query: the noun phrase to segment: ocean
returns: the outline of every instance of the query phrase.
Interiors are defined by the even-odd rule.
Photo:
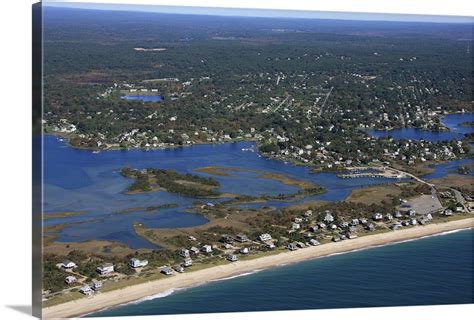
[[[88,316],[119,316],[222,312],[340,308],[425,305],[438,304],[465,304],[474,302],[473,289],[473,244],[474,229],[443,233],[442,234],[393,244],[319,258],[301,263],[279,266],[266,270],[200,285],[195,287],[167,292],[136,302],[94,313]]]

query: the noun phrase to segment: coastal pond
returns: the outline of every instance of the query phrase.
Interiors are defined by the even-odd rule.
[[[153,102],[159,102],[163,100],[163,97],[160,95],[124,95],[126,96],[122,96],[121,99],[133,101]]]
[[[300,200],[291,202],[272,200],[264,202],[238,204],[239,208],[256,209],[265,206],[280,207],[310,200],[340,201],[346,198],[353,189],[371,185],[391,182],[394,180],[378,178],[341,179],[336,174],[327,172],[311,174],[308,167],[297,166],[280,161],[263,158],[256,153],[253,142],[244,142],[208,145],[198,145],[182,148],[148,151],[144,150],[110,151],[95,153],[88,150],[72,149],[54,136],[44,136],[44,206],[46,214],[51,213],[74,211],[84,213],[80,215],[45,220],[45,226],[66,224],[59,234],[58,241],[69,242],[97,239],[117,241],[134,248],[150,248],[154,246],[135,234],[132,227],[133,222],[141,223],[148,227],[165,228],[188,227],[204,224],[208,221],[203,216],[186,211],[195,199],[161,191],[129,195],[122,193],[133,181],[122,176],[119,171],[124,166],[140,169],[152,167],[170,169],[183,173],[190,173],[211,176],[221,184],[219,192],[253,196],[291,194],[298,192],[297,188],[273,179],[264,179],[257,171],[261,171],[287,175],[295,179],[312,182],[325,188],[326,192],[316,195],[309,195]],[[455,172],[456,168],[469,163],[470,159],[461,159],[433,166],[433,172],[423,177],[427,179],[439,178]],[[455,114],[444,117],[442,121],[454,131],[442,134],[457,134],[469,132],[472,128],[459,126],[460,122],[470,121],[472,114]],[[233,172],[227,176],[212,175],[201,172],[195,172],[194,169],[209,166],[239,169],[237,173]],[[419,139],[425,138],[428,133],[438,137],[440,133],[433,133],[422,131],[409,131]],[[152,211],[146,211],[146,207],[172,204],[176,206]],[[204,202],[218,202],[226,199],[200,199]]]
[[[207,176],[211,175],[194,171],[197,167],[216,166],[245,169],[229,176],[211,176],[221,183],[220,192],[253,196],[264,195],[295,194],[299,189],[276,180],[263,178],[255,170],[288,175],[295,179],[310,181],[327,189],[326,193],[308,196],[303,200],[320,200],[337,201],[342,200],[355,188],[376,184],[390,182],[394,180],[376,178],[344,179],[338,178],[335,173],[323,173],[311,174],[308,167],[286,164],[281,161],[266,159],[251,151],[255,145],[251,142],[244,142],[210,145],[198,145],[182,148],[148,151],[144,150],[110,151],[95,153],[90,151],[71,148],[54,136],[44,136],[44,202],[45,214],[71,211],[83,213],[75,216],[48,219],[43,222],[45,226],[65,224],[56,241],[64,242],[81,241],[94,239],[118,241],[134,248],[149,248],[154,246],[134,233],[132,226],[134,222],[142,223],[148,227],[171,228],[196,226],[208,222],[203,216],[185,211],[196,199],[162,191],[127,195],[122,193],[133,181],[122,176],[119,171],[124,166],[140,169],[152,167],[158,168],[173,169],[181,173],[190,173]],[[177,203],[177,206],[147,212],[146,207]],[[282,201],[272,201],[268,203],[257,203],[258,207],[268,205],[279,207],[290,204]],[[199,199],[204,202],[222,201],[226,199]]]
[[[193,170],[197,168],[212,166],[228,167],[240,169],[238,173],[225,176],[212,175],[221,185],[219,192],[254,196],[263,195],[293,194],[297,192],[297,188],[273,179],[262,178],[256,171],[260,171],[288,175],[295,179],[312,182],[325,188],[326,193],[306,196],[302,199],[291,202],[274,200],[266,202],[241,204],[241,208],[257,208],[265,206],[279,207],[310,200],[340,201],[346,198],[353,189],[377,184],[393,182],[393,179],[371,178],[345,179],[337,177],[336,173],[311,173],[308,167],[294,165],[275,160],[267,159],[254,152],[254,142],[243,142],[208,145],[196,145],[182,148],[146,151],[147,150],[117,150],[95,153],[91,151],[71,148],[54,136],[44,136],[44,204],[45,214],[71,211],[83,213],[79,215],[44,220],[45,227],[64,223],[64,227],[59,233],[57,241],[64,242],[82,241],[95,239],[121,242],[132,248],[153,248],[154,246],[135,234],[132,226],[134,222],[143,223],[146,227],[163,228],[190,227],[204,224],[208,221],[203,216],[186,211],[196,199],[162,191],[127,195],[122,192],[133,182],[120,174],[120,169],[125,166],[140,169],[152,167],[156,168],[173,169],[181,173],[190,173],[207,176],[211,175]],[[447,164],[435,166],[433,174],[437,177],[448,173]],[[147,207],[174,204],[175,206],[152,211],[145,210]],[[222,201],[226,199],[199,199],[204,202]]]
[[[473,131],[472,127],[460,125],[465,122],[473,121],[474,117],[474,113],[457,113],[444,116],[441,121],[450,131],[436,132],[411,128],[401,128],[390,130],[370,130],[367,132],[376,138],[385,137],[391,137],[395,139],[420,140],[435,142],[447,140],[462,140],[465,134]]]

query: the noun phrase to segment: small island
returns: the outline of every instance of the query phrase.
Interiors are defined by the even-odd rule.
[[[216,191],[215,189],[220,187],[220,183],[214,179],[191,174],[182,174],[170,169],[162,169],[150,168],[141,170],[125,167],[121,169],[121,174],[125,177],[135,179],[135,182],[128,187],[125,193],[128,194],[132,194],[144,192],[163,191],[193,197],[206,197],[219,196],[220,192]]]

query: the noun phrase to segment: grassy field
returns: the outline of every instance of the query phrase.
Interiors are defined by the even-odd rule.
[[[353,189],[349,196],[347,197],[346,201],[355,203],[372,204],[379,204],[383,201],[392,201],[392,197],[399,197],[402,192],[399,187],[394,184],[388,184],[386,185],[379,185],[365,188]]]

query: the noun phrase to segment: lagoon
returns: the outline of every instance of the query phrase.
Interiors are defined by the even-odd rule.
[[[122,193],[132,181],[122,176],[119,171],[124,166],[141,169],[151,167],[174,169],[182,173],[195,173],[195,167],[218,166],[287,174],[294,178],[313,182],[326,188],[327,192],[322,194],[309,196],[300,201],[315,200],[340,201],[350,194],[352,189],[371,185],[390,182],[394,180],[377,178],[343,179],[337,177],[335,173],[323,173],[311,174],[308,167],[291,165],[283,162],[264,158],[254,152],[246,151],[254,148],[254,142],[244,142],[210,145],[197,145],[182,148],[150,151],[140,150],[117,150],[94,153],[90,151],[71,148],[54,136],[44,136],[44,202],[45,214],[69,211],[82,212],[82,215],[44,220],[45,226],[66,223],[57,240],[61,242],[80,241],[95,239],[117,241],[125,244],[132,248],[150,248],[155,247],[136,235],[132,227],[133,222],[143,223],[147,227],[171,228],[196,226],[208,222],[203,216],[185,211],[195,199],[161,191],[140,194],[126,195]],[[295,194],[298,189],[275,180],[261,178],[259,173],[242,171],[228,177],[212,176],[221,183],[220,192],[255,196],[262,195]],[[177,207],[161,209],[154,212],[147,212],[145,207],[176,203]],[[267,205],[281,207],[292,203],[277,201],[273,201],[268,203],[253,204],[255,208]],[[225,200],[202,199],[203,202],[212,202]],[[132,208],[132,212],[124,212]],[[199,172],[200,175],[209,176]]]
[[[135,234],[132,227],[133,222],[143,223],[146,227],[163,228],[189,227],[200,225],[208,222],[203,216],[185,211],[195,199],[161,191],[140,194],[126,195],[123,192],[133,181],[122,176],[119,171],[124,166],[141,169],[151,167],[174,169],[181,173],[193,173],[208,176],[204,173],[194,171],[196,167],[219,166],[286,174],[296,179],[309,181],[327,188],[324,194],[307,196],[303,199],[295,202],[273,201],[239,205],[243,208],[259,208],[263,206],[279,207],[310,200],[340,201],[346,198],[353,189],[377,184],[394,182],[390,179],[372,178],[341,179],[334,173],[311,173],[308,167],[291,165],[280,161],[263,158],[253,151],[254,142],[243,142],[208,145],[197,145],[181,148],[149,151],[143,150],[116,150],[94,153],[89,150],[84,150],[71,148],[54,136],[44,136],[44,214],[69,211],[82,212],[81,215],[44,220],[44,226],[67,223],[56,240],[62,242],[82,241],[95,239],[117,241],[133,248],[154,248],[154,246]],[[221,183],[221,192],[256,196],[261,195],[272,195],[297,193],[297,189],[274,180],[261,178],[258,173],[242,171],[228,177],[212,176]],[[450,172],[446,168],[450,163],[434,166],[433,177],[443,176]],[[177,207],[161,209],[153,212],[146,211],[145,207],[177,203]],[[204,202],[212,202],[221,201],[226,199],[200,199]]]

